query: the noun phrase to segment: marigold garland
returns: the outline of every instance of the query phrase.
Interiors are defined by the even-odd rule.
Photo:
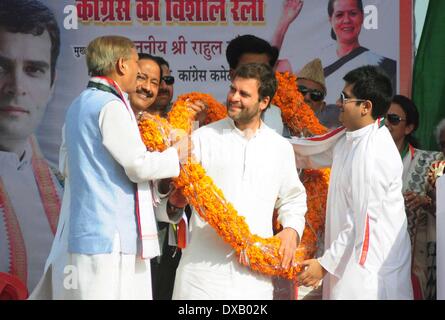
[[[206,116],[205,120],[203,124],[206,125],[224,118],[227,116],[227,108],[222,104],[215,100],[211,95],[197,92],[193,92],[185,94],[178,97],[177,102],[181,101],[185,104],[188,100],[193,101],[201,100],[207,105]]]
[[[327,128],[321,125],[311,108],[304,101],[304,97],[297,89],[296,83],[297,77],[293,74],[288,72],[284,73],[277,72],[276,76],[278,83],[278,87],[272,103],[276,105],[281,109],[283,120],[288,127],[293,136],[310,136],[323,134],[327,132]],[[330,171],[329,169],[317,170],[306,170],[300,174],[300,178],[306,189],[307,201],[306,226],[299,246],[305,248],[305,259],[313,257],[318,249],[324,233],[327,194]]]
[[[281,73],[277,72],[276,76],[278,83],[278,87],[275,95],[272,101],[272,103],[278,106],[282,112],[282,118],[294,136],[298,136],[302,135],[306,136],[311,135],[319,135],[327,132],[327,129],[321,125],[311,108],[304,102],[304,98],[301,93],[297,90],[296,83],[297,77],[289,72]]]
[[[180,176],[174,180],[176,187],[183,188],[183,194],[201,217],[211,225],[227,244],[231,245],[238,256],[243,256],[244,260],[248,261],[251,269],[264,274],[294,279],[301,270],[301,266],[297,264],[286,270],[281,267],[281,258],[278,252],[280,242],[279,238],[269,238],[265,239],[251,233],[244,217],[239,215],[233,207],[225,198],[222,192],[206,174],[201,165],[190,160],[181,167]],[[168,115],[168,121],[158,117],[144,116],[139,123],[142,138],[148,149],[161,151],[166,149],[170,144],[168,137],[173,128],[179,128],[190,134],[192,120],[187,105],[188,101],[202,100],[208,107],[205,124],[222,119],[227,115],[226,108],[209,95],[193,92],[179,97]],[[323,230],[327,185],[329,176],[327,171],[313,170],[305,170],[302,177],[308,196],[308,211],[306,215],[306,226],[301,243],[296,252],[296,261],[300,262],[308,257],[312,257],[316,250],[319,233]],[[281,108],[285,122],[294,134],[319,134],[327,131],[319,123],[308,106],[302,102],[302,97],[295,88],[287,84],[295,83],[295,79],[288,75],[281,76],[278,72],[279,88],[273,102]],[[302,130],[307,127],[307,131]]]

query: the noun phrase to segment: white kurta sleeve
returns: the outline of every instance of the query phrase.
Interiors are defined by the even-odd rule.
[[[346,222],[344,225],[337,238],[331,243],[330,247],[326,250],[322,257],[318,259],[321,265],[331,274],[339,278],[341,277],[347,262],[352,252],[355,241],[355,220],[351,210],[348,209],[346,216]]]
[[[295,154],[296,164],[298,168],[310,168],[314,169],[331,167],[333,160],[333,154],[335,146],[338,140],[343,137],[346,130],[341,127],[322,136],[306,138],[291,137],[290,141],[293,147]]]
[[[130,180],[136,183],[146,181],[178,176],[179,172],[179,162],[177,153],[174,148],[169,148],[163,152],[151,152],[147,150],[140,137],[138,128],[135,123],[131,118],[128,111],[122,103],[118,101],[113,101],[105,105],[100,114],[99,119],[99,125],[103,140],[104,145],[114,158],[124,169]]]
[[[301,240],[305,224],[305,215],[307,210],[306,197],[306,192],[304,187],[299,178],[296,168],[294,155],[291,146],[286,150],[281,173],[283,178],[279,193],[279,197],[275,206],[278,210],[278,220],[283,227],[283,228],[290,227],[297,231],[297,232]]]
[[[333,145],[328,148],[318,147],[311,145],[299,144],[300,141],[303,141],[303,139],[296,138],[292,138],[291,141],[294,150],[296,166],[299,168],[309,168],[313,169],[330,167],[332,165],[333,157]]]

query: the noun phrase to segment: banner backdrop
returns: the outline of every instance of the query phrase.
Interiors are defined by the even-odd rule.
[[[229,67],[225,57],[225,50],[229,41],[238,35],[253,34],[272,42],[277,27],[286,11],[286,0],[81,0],[73,1],[41,0],[54,11],[60,24],[62,45],[57,67],[57,76],[54,94],[38,132],[38,138],[45,156],[53,163],[57,162],[60,134],[66,110],[70,103],[85,87],[88,79],[85,61],[85,46],[97,36],[115,34],[129,37],[134,41],[138,51],[163,56],[169,62],[175,81],[175,96],[186,92],[199,91],[211,94],[220,101],[225,101],[229,83],[228,75]],[[297,72],[304,64],[317,57],[322,58],[324,67],[336,60],[336,41],[331,38],[331,26],[328,15],[327,0],[312,0],[305,2],[299,15],[290,25],[284,37],[279,59],[286,62],[287,69]],[[360,45],[376,55],[394,63],[394,78],[398,84],[399,38],[399,1],[375,0],[364,0],[364,20],[359,37]],[[345,70],[341,70],[336,80],[328,81],[327,103],[335,103],[343,85],[342,77]]]

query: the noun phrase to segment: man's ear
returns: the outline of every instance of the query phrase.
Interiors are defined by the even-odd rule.
[[[230,69],[229,72],[229,81],[232,81],[234,77],[235,71],[234,69]]]
[[[412,133],[415,127],[414,124],[410,124],[406,126],[405,129],[405,135],[408,135]]]
[[[55,71],[54,76],[54,80],[51,85],[50,83],[50,88],[48,96],[47,101],[46,103],[48,104],[52,99],[54,94],[55,88],[55,84],[57,80],[58,76],[57,78],[57,71]]]
[[[127,70],[127,64],[124,58],[122,57],[121,57],[117,60],[116,65],[116,71],[121,75],[125,74]]]
[[[271,100],[269,96],[265,96],[267,97],[262,98],[259,105],[260,110],[263,111],[267,108]]]
[[[364,101],[362,105],[363,105],[362,110],[362,116],[366,116],[368,115],[372,116],[372,112],[373,106],[372,102],[369,100],[365,100],[367,101]]]

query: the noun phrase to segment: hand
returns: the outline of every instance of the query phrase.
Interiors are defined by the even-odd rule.
[[[302,0],[285,0],[283,3],[283,13],[280,20],[284,23],[289,24],[291,23],[297,18],[301,11],[303,7],[304,1]]]
[[[189,109],[192,119],[199,122],[200,127],[204,122],[206,118],[206,111],[209,107],[201,100],[197,100],[193,102],[188,102],[187,105]]]
[[[437,178],[435,173],[431,170],[429,170],[427,176],[427,180],[429,184],[432,189],[435,189],[436,180]]]
[[[426,207],[431,204],[431,199],[428,198],[430,197],[420,195],[420,194],[413,192],[409,191],[404,194],[405,202],[406,207],[411,210],[414,211],[421,207]]]
[[[307,267],[305,268],[300,277],[299,282],[305,286],[309,287],[313,287],[315,289],[319,286],[320,282],[323,278],[327,272],[321,265],[317,259],[310,259],[302,262],[302,265]]]
[[[287,269],[294,264],[295,252],[299,242],[299,238],[296,230],[286,227],[274,237],[281,239],[279,251],[280,256],[282,256],[282,268]]]
[[[186,163],[189,158],[190,156],[191,158],[191,152],[193,148],[193,145],[190,136],[186,134],[176,133],[177,130],[173,130],[170,137],[172,141],[176,141],[173,145],[173,146],[177,151],[180,163]]]

